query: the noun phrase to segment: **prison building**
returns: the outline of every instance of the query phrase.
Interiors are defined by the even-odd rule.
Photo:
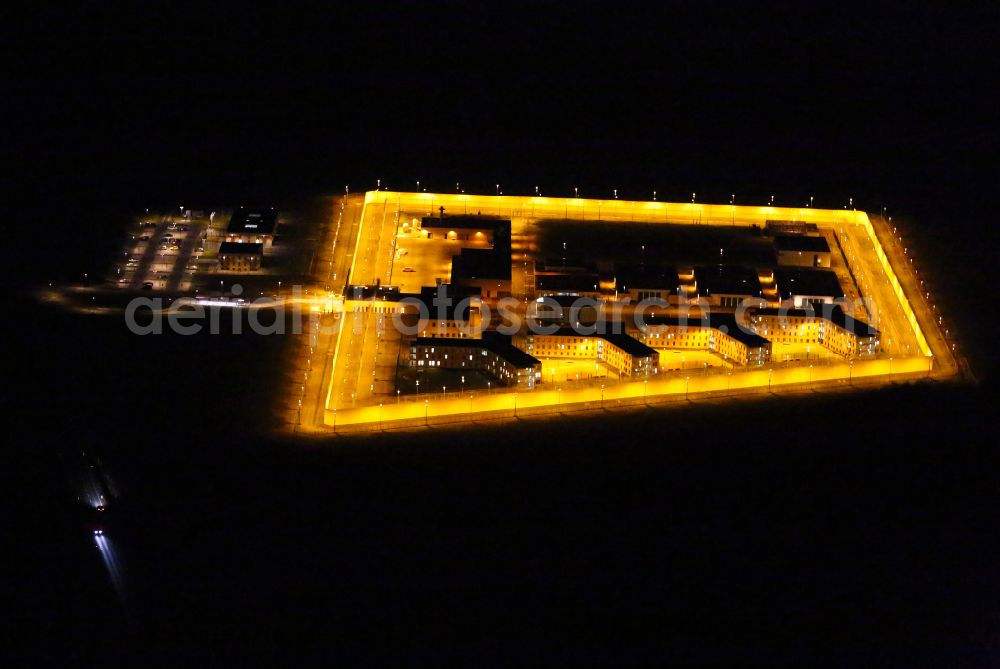
[[[658,367],[659,355],[655,350],[627,334],[582,334],[573,328],[563,327],[548,334],[532,333],[525,338],[525,344],[530,354],[541,358],[558,358],[601,361],[624,376],[641,377],[655,373]]]
[[[434,368],[479,371],[490,375],[505,386],[527,389],[533,388],[541,375],[541,361],[511,344],[511,338],[495,332],[485,332],[482,339],[461,339],[434,337],[419,337],[411,342],[408,364],[411,368]]]
[[[825,238],[819,235],[775,235],[774,240],[775,253],[778,265],[819,268],[829,268],[831,264],[831,250]]]
[[[757,366],[768,363],[771,359],[772,347],[770,341],[744,327],[740,327],[733,314],[713,313],[702,318],[658,317],[646,317],[640,324],[630,323],[627,331],[638,340],[654,349],[677,350],[700,350],[713,352],[734,365]]]
[[[845,314],[838,304],[802,309],[759,309],[747,314],[747,324],[755,333],[776,343],[787,344],[817,344],[838,355],[850,358],[871,356],[880,352],[880,332],[868,324]]]

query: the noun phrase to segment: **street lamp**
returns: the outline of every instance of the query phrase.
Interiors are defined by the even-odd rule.
[[[516,419],[517,416],[517,402],[518,394],[515,392],[513,395],[514,415]]]
[[[601,388],[601,407],[603,410],[604,400],[604,391],[605,387],[602,383]]]
[[[685,377],[685,396],[686,402],[689,398],[689,377]]]
[[[425,399],[425,426],[429,425],[428,424],[428,400]]]

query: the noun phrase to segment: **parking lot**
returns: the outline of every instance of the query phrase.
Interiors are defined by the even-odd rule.
[[[122,261],[115,266],[116,283],[119,287],[135,290],[161,290],[173,292],[191,290],[195,275],[202,267],[201,259],[204,252],[204,239],[207,221],[194,221],[172,216],[146,217],[136,223],[123,252]]]

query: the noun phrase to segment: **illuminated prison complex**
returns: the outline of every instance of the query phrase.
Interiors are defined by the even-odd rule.
[[[931,373],[935,357],[869,216],[861,211],[665,202],[373,191],[365,194],[349,275],[360,285],[345,285],[345,296],[364,288],[344,315],[356,327],[365,325],[364,301],[372,290],[385,311],[417,325],[401,335],[397,362],[411,371],[443,371],[416,385],[422,401],[406,402],[383,403],[393,390],[363,380],[352,351],[334,356],[323,421],[336,429],[395,421],[414,424],[467,419],[480,413],[502,416],[639,402],[651,397],[706,392],[740,392],[754,388]],[[508,337],[497,332],[510,324],[501,306],[510,297],[521,323]],[[456,372],[465,376],[465,369],[489,378],[461,381],[469,393],[446,393]],[[438,310],[431,294],[440,286],[459,308]],[[597,383],[598,366],[614,371],[622,383]],[[336,344],[360,348],[362,339],[341,337]],[[691,366],[704,367],[705,374],[671,373]],[[474,389],[489,381],[495,392],[480,393]],[[646,311],[638,304],[649,299],[658,303]],[[593,369],[593,375],[571,374],[577,369]],[[813,364],[811,352],[824,360]]]
[[[479,307],[511,295],[511,220],[470,216],[445,217],[441,216],[414,218],[407,232],[420,240],[438,239],[459,245],[452,259],[450,283],[422,288],[419,295],[407,296],[405,312],[421,315],[409,356],[409,366],[449,369],[475,369],[492,374],[501,384],[534,385],[537,358],[597,361],[623,377],[641,377],[659,373],[659,351],[702,351],[716,356],[723,365],[753,367],[772,362],[774,344],[821,348],[843,357],[871,356],[880,351],[879,331],[844,313],[845,297],[840,280],[831,267],[829,242],[813,226],[772,225],[774,255],[771,265],[696,264],[674,267],[651,259],[635,262],[537,261],[525,315],[540,327],[514,333],[509,340],[478,341],[492,324],[484,321]],[[639,320],[607,315],[608,308],[645,302],[666,308]],[[446,340],[465,340],[462,353]],[[601,322],[601,328],[580,329]],[[511,351],[525,351],[527,359]]]

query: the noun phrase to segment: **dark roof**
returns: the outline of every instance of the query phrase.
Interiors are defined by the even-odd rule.
[[[460,314],[456,314],[456,307],[468,297],[470,302],[479,297],[480,291],[476,289],[461,288],[446,284],[441,284],[443,301],[438,299],[438,293],[439,287],[423,287],[418,295],[406,295],[402,297],[413,298],[420,301],[426,306],[429,320],[438,320],[439,312],[439,302],[444,311],[444,320],[455,320],[456,315],[467,321],[469,317],[470,308],[463,308]]]
[[[548,295],[536,298],[535,304],[544,304],[550,306],[554,304],[564,308],[570,308],[577,304],[578,299],[584,302],[578,306],[583,307],[594,308],[593,301],[599,304],[604,302],[604,298],[583,297],[576,295]]]
[[[627,334],[621,333],[619,334],[608,334],[600,335],[602,338],[635,357],[651,357],[657,354],[655,350]]]
[[[753,313],[762,315],[813,318],[823,318],[861,337],[870,337],[878,334],[878,330],[866,323],[856,319],[844,313],[839,304],[820,304],[811,309],[807,308],[799,309],[779,309],[769,308],[753,310]]]
[[[789,299],[792,295],[815,296],[838,298],[845,297],[839,281],[834,272],[826,270],[816,270],[792,268],[777,268],[775,272],[775,279],[779,294],[782,299]]]
[[[263,252],[263,243],[258,243],[222,242],[219,249],[219,255],[228,254],[252,254],[261,255]]]
[[[449,216],[447,215],[443,218],[436,216],[426,216],[422,218],[422,227],[427,228],[436,228],[459,229],[467,228],[476,229],[492,229],[505,228],[509,229],[511,225],[510,219],[475,216]]]
[[[620,348],[630,355],[637,357],[650,357],[657,354],[655,350],[646,345],[629,335],[624,333],[604,333],[596,332],[588,334],[579,332],[571,327],[561,327],[547,335],[552,336],[589,337],[599,337]]]
[[[511,336],[502,334],[495,331],[485,331],[482,333],[483,341],[490,350],[502,357],[512,364],[522,369],[536,366],[541,364],[541,361],[513,345]]]
[[[616,265],[615,270],[616,285],[625,291],[630,287],[634,289],[652,289],[676,292],[680,289],[680,281],[675,267],[661,267],[642,265]]]
[[[242,207],[233,213],[227,227],[227,232],[242,234],[274,234],[276,226],[278,212],[274,208],[264,209],[249,209]]]
[[[708,326],[730,336],[750,348],[757,348],[765,346],[771,343],[767,339],[749,331],[745,326],[741,327],[736,319],[734,314],[713,312],[708,315]],[[644,317],[643,323],[650,326],[661,325],[677,327],[705,327],[705,320],[695,317],[684,319],[674,316]]]
[[[542,363],[537,359],[511,344],[511,337],[492,331],[482,332],[482,339],[458,338],[418,337],[412,343],[416,346],[429,346],[455,348],[468,348],[489,350],[519,368],[532,368]]]
[[[535,275],[535,285],[536,291],[590,292],[594,292],[600,283],[597,274],[558,274],[556,275]]]
[[[765,221],[765,231],[771,234],[797,234],[801,235],[818,232],[818,228],[816,224],[799,221],[783,220],[772,220],[770,219]]]
[[[821,236],[793,235],[777,235],[774,239],[775,248],[780,252],[795,252],[830,253],[830,248],[825,238]]]
[[[739,266],[723,265],[695,267],[695,277],[698,295],[740,295],[761,296],[761,288],[757,272],[753,269]]]
[[[451,274],[453,284],[463,279],[501,279],[510,280],[512,269],[509,248],[506,254],[497,249],[477,249],[463,248],[460,254],[453,257]]]

